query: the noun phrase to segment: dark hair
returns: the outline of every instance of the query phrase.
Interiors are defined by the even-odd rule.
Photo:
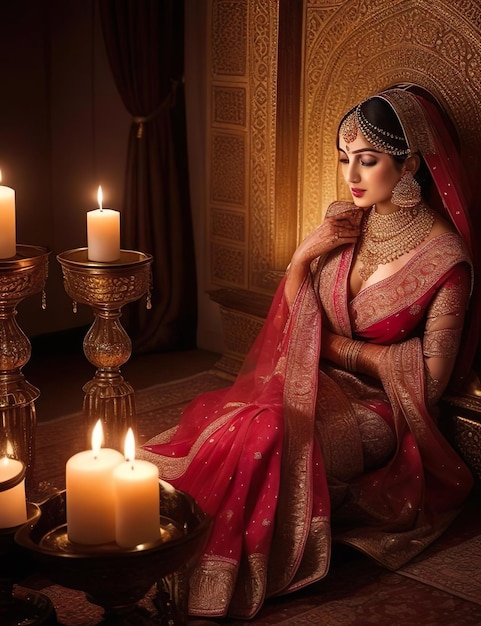
[[[380,141],[387,140],[390,146],[400,151],[409,152],[409,147],[402,127],[397,116],[390,103],[383,98],[375,96],[366,100],[358,106],[362,116],[370,125],[370,132],[377,136]],[[406,155],[393,155],[395,159],[402,163],[405,159]]]
[[[339,149],[339,133],[343,124],[351,115],[355,114],[369,132],[369,137],[365,138],[372,143],[386,144],[386,152],[399,164],[403,163],[409,155],[409,146],[404,131],[397,115],[390,103],[384,98],[377,96],[373,96],[350,109],[343,117],[338,128],[337,145]],[[428,194],[431,186],[432,180],[429,170],[422,155],[417,152],[420,159],[420,165],[415,177],[421,186],[422,194]],[[362,127],[359,131],[364,135]],[[390,152],[397,152],[402,154],[394,154]]]

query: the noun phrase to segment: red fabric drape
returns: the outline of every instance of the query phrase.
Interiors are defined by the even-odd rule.
[[[98,0],[101,23],[106,49],[115,81],[124,104],[132,117],[126,168],[124,204],[122,214],[122,247],[153,254],[152,310],[146,310],[145,301],[131,304],[125,309],[126,326],[133,343],[134,352],[191,348],[195,346],[197,314],[196,274],[188,180],[183,81],[183,2],[170,0]]]

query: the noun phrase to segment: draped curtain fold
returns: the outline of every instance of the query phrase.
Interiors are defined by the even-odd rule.
[[[194,248],[188,181],[184,91],[183,87],[184,3],[178,0],[98,0],[101,25],[107,54],[116,85],[125,106],[132,117],[128,146],[122,219],[122,247],[152,253],[152,309],[147,310],[144,300],[130,304],[124,309],[125,325],[132,340],[134,352],[187,349],[195,346],[197,318],[197,291]]]

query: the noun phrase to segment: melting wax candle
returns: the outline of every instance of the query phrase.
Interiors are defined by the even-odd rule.
[[[25,467],[24,463],[18,460],[6,456],[0,460],[0,528],[11,528],[26,523],[27,519],[27,510],[25,490]]]
[[[135,441],[132,430],[129,429],[125,439],[125,462],[115,468],[114,473],[116,514],[116,528],[115,539],[117,544],[127,548],[142,544],[152,543],[160,539],[160,501],[158,468],[148,461],[135,459]]]
[[[92,432],[92,450],[77,453],[68,460],[66,467],[66,507],[67,531],[69,539],[74,542],[87,545],[98,545],[115,541],[115,503],[113,475],[114,468],[124,461],[123,455],[117,450],[106,448],[101,448],[103,434],[100,419]]]
[[[88,257],[89,261],[104,262],[113,262],[120,259],[120,213],[114,210],[102,208],[102,191],[99,185],[98,194],[99,209],[87,212],[87,235]]]
[[[16,227],[15,204],[15,191],[11,188],[6,186],[0,185],[0,258],[4,259],[16,256]],[[2,180],[0,171],[0,181]]]

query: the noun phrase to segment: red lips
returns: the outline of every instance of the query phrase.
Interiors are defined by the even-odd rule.
[[[355,197],[360,198],[365,192],[365,190],[356,188],[351,188],[351,194]]]

